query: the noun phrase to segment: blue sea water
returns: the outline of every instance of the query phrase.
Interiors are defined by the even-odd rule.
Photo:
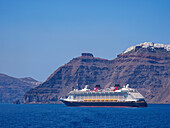
[[[33,105],[25,104],[16,105],[10,104],[0,104],[0,128],[56,128],[170,128],[170,105],[166,105],[160,104],[162,105],[152,104],[148,106],[150,107],[144,108],[92,108],[84,107],[86,108],[80,107],[66,107],[65,105],[51,104],[38,105],[34,104]]]

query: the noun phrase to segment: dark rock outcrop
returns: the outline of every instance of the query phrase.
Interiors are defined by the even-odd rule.
[[[29,77],[23,78],[15,78],[4,74],[0,74],[0,103],[12,103],[19,100],[20,101],[22,101],[23,96],[26,92],[32,88],[33,88],[39,85],[41,83]]]
[[[109,60],[97,58],[90,54],[82,54],[82,56],[73,59],[68,63],[64,65],[59,68],[43,83],[39,86],[29,91],[24,95],[23,102],[26,103],[59,103],[59,98],[67,95],[68,92],[75,88],[81,89],[86,85],[90,85],[91,90],[96,84],[100,84],[102,88],[106,88],[112,86],[117,83],[122,86],[128,83],[133,88],[137,88],[138,91],[143,94],[147,101],[151,103],[170,103],[170,52],[163,48],[157,48],[149,47],[143,48],[143,46],[137,46],[130,50],[126,51],[118,56],[115,60]]]
[[[20,104],[20,100],[17,100],[12,103],[13,104]]]

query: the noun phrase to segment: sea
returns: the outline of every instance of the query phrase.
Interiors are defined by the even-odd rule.
[[[87,107],[67,107],[62,104],[0,104],[0,128],[170,128],[170,104],[149,104],[149,106],[145,108],[107,108],[99,107],[95,108]]]

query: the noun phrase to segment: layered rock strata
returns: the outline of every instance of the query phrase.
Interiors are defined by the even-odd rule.
[[[32,88],[33,88],[39,85],[41,83],[29,77],[25,78],[17,78],[9,76],[4,74],[0,74],[0,103],[12,103],[16,101],[22,101],[23,96],[26,92]]]

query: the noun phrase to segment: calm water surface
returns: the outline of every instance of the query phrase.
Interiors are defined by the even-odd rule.
[[[71,107],[67,107],[64,105],[51,104],[39,105],[31,105],[23,104],[19,105],[7,104],[0,104],[0,128],[44,128],[48,127],[55,128],[87,128],[85,127],[93,128],[97,128],[95,127],[102,128],[139,128],[170,128],[170,105],[150,105],[146,108],[93,108]]]

